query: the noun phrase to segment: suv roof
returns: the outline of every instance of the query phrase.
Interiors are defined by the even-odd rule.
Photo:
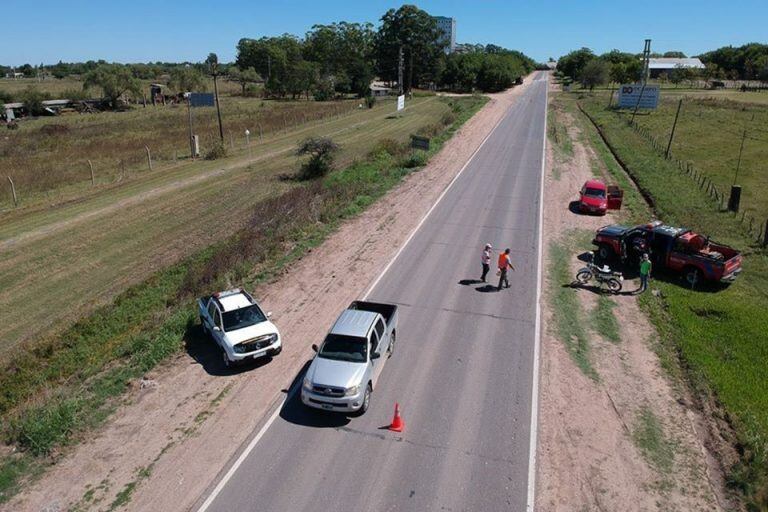
[[[369,331],[380,314],[370,311],[352,310],[348,309],[343,311],[332,328],[330,333],[334,334],[358,337],[367,337]]]
[[[217,298],[214,294],[223,312],[227,312],[243,308],[253,304],[251,297],[245,292],[241,290],[227,290],[229,291],[219,293]]]

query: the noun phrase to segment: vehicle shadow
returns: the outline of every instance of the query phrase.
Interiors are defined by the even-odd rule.
[[[288,396],[279,413],[281,418],[286,421],[297,425],[316,428],[337,428],[345,426],[350,423],[351,419],[349,415],[345,413],[326,411],[311,408],[306,406],[302,403],[300,395],[302,382],[306,372],[312,362],[309,359],[298,373],[287,390]]]
[[[621,291],[615,293],[604,287],[591,284],[583,284],[576,281],[570,282],[572,283],[562,285],[563,288],[569,288],[588,291],[597,295],[606,295],[627,296],[639,294],[639,290],[626,290],[622,289]]]
[[[249,362],[227,367],[224,363],[221,349],[207,336],[204,333],[201,326],[194,320],[190,320],[187,324],[184,336],[185,344],[185,349],[194,362],[193,364],[200,364],[208,374],[214,376],[229,376],[253,370],[261,367],[272,361],[271,357],[260,358]]]

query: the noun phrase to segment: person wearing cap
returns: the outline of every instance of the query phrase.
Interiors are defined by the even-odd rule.
[[[644,253],[641,260],[640,265],[640,288],[638,289],[638,293],[644,292],[648,287],[648,280],[650,279],[652,267],[648,254]]]
[[[490,268],[491,254],[492,246],[489,242],[485,246],[481,256],[482,270],[481,281],[485,283],[486,282],[486,278]]]
[[[510,286],[507,277],[507,272],[510,268],[514,271],[515,269],[511,262],[509,254],[510,254],[510,249],[506,248],[504,252],[499,254],[498,263],[498,267],[500,279],[499,278],[498,290],[500,291],[502,288],[503,283],[507,289]]]

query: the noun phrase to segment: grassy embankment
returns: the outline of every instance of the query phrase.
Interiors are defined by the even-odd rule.
[[[413,158],[403,141],[367,136],[371,146],[367,157],[318,181],[296,186],[279,196],[263,200],[253,208],[244,229],[223,242],[206,248],[120,294],[113,303],[101,308],[60,335],[39,344],[7,365],[0,376],[0,412],[4,440],[19,449],[16,453],[5,453],[0,468],[0,502],[17,491],[20,480],[40,472],[63,448],[84,438],[87,432],[106,418],[115,406],[115,398],[123,393],[127,382],[140,376],[172,354],[179,352],[196,330],[195,296],[236,281],[251,289],[276,275],[283,266],[310,247],[316,246],[344,220],[359,213],[435,153],[450,136],[486,102],[484,98],[469,97],[433,101],[444,106],[441,114],[413,130],[433,137],[433,147],[427,155]]]
[[[659,298],[647,293],[640,300],[668,347],[678,354],[686,375],[697,391],[712,398],[719,412],[733,427],[736,434],[735,442],[742,454],[742,462],[730,470],[729,483],[743,492],[754,510],[768,506],[768,386],[765,363],[768,358],[768,256],[765,250],[758,247],[732,215],[721,211],[709,196],[694,186],[691,178],[652,148],[648,141],[628,126],[621,116],[605,108],[604,96],[585,97],[581,101],[583,106],[597,122],[611,146],[624,162],[636,182],[654,201],[656,215],[667,223],[686,226],[741,249],[745,256],[743,273],[731,287],[692,290],[675,277],[658,274],[653,286],[661,291]],[[727,139],[731,124],[722,124],[722,119],[740,117],[742,107],[715,101],[695,104],[701,111],[687,127],[688,159],[701,169],[709,165],[714,175],[720,169],[727,180],[728,157],[732,154],[732,142]],[[664,124],[652,114],[640,122]],[[708,143],[691,140],[693,132],[707,139]],[[566,95],[573,112],[576,95]],[[708,132],[722,135],[723,139],[709,138]],[[749,182],[757,189],[760,177]],[[722,112],[731,107],[735,112]],[[706,163],[714,157],[715,163]]]
[[[380,138],[391,138],[401,143],[422,126],[436,122],[451,109],[434,96],[412,100],[403,116],[392,117],[393,103],[385,102],[373,109],[356,110],[342,117],[312,122],[269,137],[249,151],[239,150],[226,159],[190,163],[143,173],[121,184],[97,189],[86,196],[51,207],[30,207],[4,213],[0,225],[0,307],[5,313],[0,329],[0,356],[4,357],[19,343],[45,336],[105,303],[129,286],[140,282],[155,272],[219,240],[225,239],[247,223],[250,211],[257,202],[279,195],[296,186],[296,182],[280,179],[280,175],[291,171],[296,165],[295,150],[297,143],[305,137],[323,135],[331,137],[343,147],[337,162],[342,167],[364,157]]]

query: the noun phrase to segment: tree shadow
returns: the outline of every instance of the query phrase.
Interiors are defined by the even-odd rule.
[[[222,351],[211,338],[204,334],[201,326],[192,318],[187,324],[184,336],[185,344],[185,349],[195,362],[194,364],[199,364],[209,375],[216,376],[230,376],[253,370],[261,367],[271,362],[273,358],[267,356],[234,365],[227,366],[224,364]]]

